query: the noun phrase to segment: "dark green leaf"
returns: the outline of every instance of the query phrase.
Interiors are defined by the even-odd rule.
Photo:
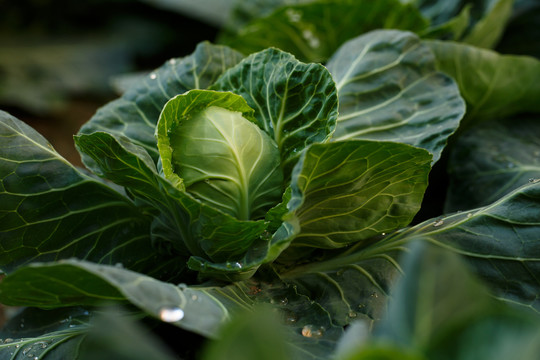
[[[219,340],[215,340],[209,343],[202,357],[203,360],[227,360],[231,359],[244,360],[262,359],[260,360],[292,359],[292,347],[286,343],[286,328],[280,323],[271,309],[266,308],[259,308],[252,312],[243,313],[235,318],[220,329],[218,336]]]
[[[43,310],[28,308],[21,311],[4,326],[0,334],[0,359],[18,360],[39,359],[49,360],[76,359],[80,356],[80,345],[84,340],[89,327],[89,312],[81,308],[69,308],[54,310]]]
[[[476,274],[484,280],[497,296],[509,302],[516,303],[540,312],[540,301],[537,295],[540,291],[540,282],[537,275],[540,271],[540,216],[540,181],[522,186],[494,203],[485,207],[430,220],[390,237],[386,240],[396,245],[403,244],[416,238],[420,238],[464,256]]]
[[[428,359],[505,359],[509,358],[534,359],[531,355],[538,352],[540,348],[537,341],[540,335],[540,317],[500,302],[492,298],[476,278],[472,277],[462,261],[456,254],[424,242],[413,243],[411,252],[403,261],[404,276],[394,291],[387,316],[374,331],[374,342],[387,343],[424,354]]]
[[[291,55],[277,49],[268,49],[250,56],[226,72],[211,88],[222,91],[231,91],[242,96],[254,110],[258,125],[263,129],[276,141],[281,154],[282,166],[286,171],[286,177],[296,162],[301,151],[310,144],[324,142],[329,138],[334,130],[337,116],[337,94],[334,82],[329,72],[321,64],[305,64],[298,61]]]
[[[493,121],[482,123],[459,136],[454,145],[450,154],[449,166],[450,180],[445,206],[446,212],[458,211],[491,204],[503,196],[528,182],[532,182],[540,178],[540,118],[536,117],[517,116],[500,121]]]
[[[492,51],[478,48],[468,45],[450,42],[432,41],[424,41],[435,53],[439,69],[455,79],[459,87],[461,94],[467,103],[467,112],[464,123],[469,124],[471,120],[485,120],[505,117],[513,114],[527,112],[540,112],[540,80],[540,60],[524,56],[502,55]]]
[[[151,247],[149,232],[150,221],[126,198],[109,187],[81,173],[58,154],[46,140],[33,129],[4,112],[0,112],[0,237],[0,264],[3,271],[10,272],[18,266],[35,261],[49,261],[72,257],[76,257],[99,263],[110,264],[121,262],[124,266],[146,272],[154,267],[157,258]]]
[[[210,85],[228,68],[236,64],[242,58],[240,54],[226,47],[213,45],[206,42],[198,45],[195,51],[192,55],[179,59],[172,59],[147,77],[135,87],[131,88],[120,98],[104,106],[81,128],[80,133],[86,134],[98,131],[104,131],[112,134],[126,136],[134,143],[145,148],[153,159],[157,161],[158,155],[154,131],[160,112],[167,101],[174,96],[192,89],[206,88]]]
[[[131,143],[125,138],[116,138],[110,134],[98,132],[88,135],[81,135],[76,138],[77,146],[89,156],[96,165],[95,172],[104,176],[121,185],[129,188],[134,197],[150,207],[149,211],[156,215],[153,226],[153,240],[166,248],[171,247],[184,254],[214,258],[220,261],[234,255],[242,255],[249,246],[265,228],[264,222],[241,221],[203,204],[186,193],[179,190],[158,173],[145,150]],[[179,258],[178,262],[184,261]]]
[[[341,247],[351,243],[365,240],[371,237],[390,232],[408,224],[420,207],[430,169],[431,156],[427,151],[404,144],[361,140],[344,141],[324,144],[314,144],[303,153],[293,173],[292,184],[292,196],[288,206],[294,220],[299,223],[300,232],[294,241],[293,246],[332,248]]]
[[[402,4],[397,0],[320,0],[300,4],[280,7],[268,16],[254,20],[235,34],[224,39],[227,44],[247,54],[262,50],[268,47],[276,47],[293,54],[303,61],[316,62],[325,62],[345,41],[368,31],[381,28],[421,31],[427,27],[427,22],[415,7],[409,4]]]
[[[419,38],[412,33],[389,30],[382,30],[368,33],[344,44],[328,62],[328,68],[336,81],[339,97],[339,116],[334,140],[357,139],[382,140],[400,142],[427,149],[433,154],[434,161],[438,160],[449,136],[456,130],[465,111],[465,105],[456,85],[452,79],[436,70],[435,58],[429,48],[420,42]]]
[[[150,277],[118,267],[99,265],[83,261],[66,260],[55,263],[43,264],[44,263],[33,264],[19,269],[4,279],[0,285],[0,302],[9,305],[48,307],[58,307],[74,305],[99,305],[115,302],[130,302],[152,316],[190,331],[207,336],[215,334],[218,325],[229,317],[229,313],[241,308],[249,307],[251,304],[242,287],[232,290],[233,297],[225,290],[210,288],[193,289],[159,281]]]

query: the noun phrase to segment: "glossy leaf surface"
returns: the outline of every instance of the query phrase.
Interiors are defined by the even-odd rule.
[[[339,116],[334,140],[361,139],[392,141],[404,143],[427,149],[433,154],[434,161],[438,160],[449,136],[456,130],[465,111],[464,101],[460,96],[458,88],[452,79],[436,70],[435,58],[428,47],[422,44],[418,37],[411,33],[389,30],[371,32],[345,43],[328,62],[328,68],[336,81],[339,97]]]

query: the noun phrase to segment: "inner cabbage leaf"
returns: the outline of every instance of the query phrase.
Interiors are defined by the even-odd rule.
[[[164,174],[174,182],[179,182],[177,177],[181,178],[186,191],[211,206],[242,220],[263,218],[267,211],[281,201],[283,189],[283,173],[280,166],[280,156],[277,144],[253,122],[247,119],[243,113],[248,106],[240,96],[229,93],[223,93],[211,91],[193,91],[173,98],[166,106],[162,114],[162,126],[158,126],[158,142],[169,151],[161,152]]]

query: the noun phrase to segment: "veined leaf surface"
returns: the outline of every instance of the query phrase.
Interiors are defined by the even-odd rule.
[[[149,233],[151,221],[135,207],[129,199],[105,185],[82,173],[61,157],[43,137],[27,125],[4,112],[0,112],[0,257],[0,266],[6,273],[21,265],[36,261],[50,261],[73,257],[106,264],[123,263],[126,267],[146,272],[154,267],[157,255],[152,249]]]
[[[540,291],[540,283],[536,275],[540,270],[540,260],[538,256],[540,247],[540,181],[522,186],[494,203],[484,207],[430,220],[389,237],[384,241],[396,245],[405,243],[418,238],[422,238],[434,244],[451,250],[465,257],[475,273],[484,280],[496,295],[507,301],[525,306],[540,313],[540,301],[537,295]]]
[[[158,173],[155,166],[144,149],[131,143],[125,138],[118,139],[110,134],[98,132],[76,137],[76,142],[79,149],[88,155],[94,165],[92,170],[118,184],[127,187],[133,196],[144,203],[147,211],[155,216],[152,226],[152,234],[154,242],[161,247],[174,249],[185,256],[192,255],[223,261],[243,253],[267,226],[261,221],[241,221],[202,203],[183,191],[179,190]],[[179,258],[178,262],[186,261]]]
[[[125,92],[122,97],[109,103],[97,111],[90,121],[81,128],[80,133],[90,133],[98,131],[104,131],[112,134],[126,136],[135,144],[144,147],[153,159],[157,160],[158,154],[154,132],[161,110],[167,101],[176,95],[192,89],[204,89],[210,85],[228,68],[241,61],[242,55],[235,51],[226,47],[213,45],[207,42],[200,43],[193,54],[184,58],[170,60],[143,80],[141,83]]]
[[[194,90],[171,99],[163,109],[156,131],[164,173],[174,184],[183,183],[187,191],[206,204],[242,220],[263,218],[267,210],[278,203],[282,195],[283,181],[278,148],[274,141],[255,124],[243,116],[245,111],[251,116],[252,111],[241,96],[230,93],[200,90]]]
[[[270,135],[278,145],[281,156],[282,167],[288,176],[301,151],[310,144],[327,141],[334,131],[337,114],[337,94],[334,82],[329,72],[321,64],[306,64],[297,60],[290,54],[272,48],[251,55],[223,74],[220,78],[211,88],[217,90],[233,92],[242,96],[254,110],[258,125]]]
[[[371,32],[345,43],[329,61],[327,65],[337,84],[339,99],[339,115],[334,140],[360,139],[379,140],[400,142],[427,149],[433,154],[434,162],[438,160],[449,136],[456,130],[465,111],[465,104],[454,81],[447,76],[437,71],[435,59],[429,48],[421,43],[420,39],[412,33],[389,30],[380,30]]]
[[[431,168],[430,164],[431,156],[427,151],[404,144],[361,140],[344,141],[324,144],[314,144],[305,151],[294,170],[292,180],[292,195],[288,207],[294,219],[299,224],[300,232],[292,245],[297,246],[332,248],[340,247],[397,229],[408,224],[419,209],[427,183],[427,177]]]
[[[448,169],[450,180],[446,198],[445,207],[446,212],[461,211],[491,204],[517,188],[529,182],[533,182],[540,178],[540,116],[518,115],[507,119],[482,123],[462,134],[456,141],[450,153]]]

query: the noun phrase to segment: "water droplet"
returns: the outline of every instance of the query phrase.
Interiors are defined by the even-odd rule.
[[[310,47],[314,48],[318,48],[320,45],[320,40],[315,36],[311,30],[307,29],[305,29],[302,33],[302,34],[304,38],[308,43]]]
[[[386,236],[386,233],[384,232],[380,235],[385,236]]]
[[[536,183],[540,182],[540,179],[531,178],[527,181],[529,181],[529,183]]]
[[[320,327],[313,325],[305,325],[302,329],[302,334],[304,337],[313,338],[320,338],[324,335],[324,331],[325,331],[324,327]]]
[[[192,301],[197,301],[198,300],[198,296],[196,295],[192,295],[191,298]]]
[[[242,264],[239,262],[228,262],[226,265],[227,268],[232,269],[240,269],[242,268]]]
[[[172,306],[174,307],[165,307],[161,308],[160,313],[160,317],[162,321],[171,323],[172,322],[176,322],[181,320],[184,316],[184,312],[181,308]]]
[[[355,318],[357,317],[357,313],[351,310],[350,312],[349,310],[348,316],[351,318]]]
[[[8,343],[13,342],[13,339],[11,338],[6,338],[4,341],[4,343]]]
[[[20,344],[16,344],[15,347],[18,348],[20,347]]]
[[[378,294],[375,292],[374,291],[371,295],[371,297],[376,298],[378,298]]]
[[[169,64],[171,65],[175,65],[176,63],[176,59],[173,58],[169,60]]]
[[[28,348],[23,349],[22,354],[24,356],[28,354],[32,349],[31,347],[26,347]]]
[[[157,78],[157,74],[155,73],[151,73],[150,75],[150,79],[154,80],[155,79]]]
[[[438,220],[433,223],[434,228],[435,227],[438,227],[444,224],[444,220],[440,219],[442,220]]]
[[[40,347],[43,349],[47,348],[48,344],[46,341],[39,341],[33,344],[34,345]]]
[[[34,360],[38,360],[40,359],[36,356],[32,359]]]
[[[283,298],[285,299],[281,299],[279,303],[280,303],[280,305],[284,306],[288,304],[288,298]]]
[[[298,320],[298,315],[293,312],[289,311],[285,313],[285,315],[284,320],[285,324],[290,325],[296,324],[296,323]]]
[[[302,15],[301,12],[297,11],[296,11],[293,9],[288,9],[286,12],[287,18],[288,16],[289,21],[294,23],[300,21]]]
[[[467,218],[470,218],[474,215],[472,213],[468,213],[467,216]]]

